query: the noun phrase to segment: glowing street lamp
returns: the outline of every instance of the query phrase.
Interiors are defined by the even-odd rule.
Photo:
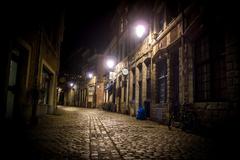
[[[91,79],[93,77],[93,73],[88,73],[88,77]]]
[[[141,24],[140,24],[136,26],[135,30],[137,37],[141,38],[144,34],[146,30],[145,26]]]
[[[70,87],[73,87],[74,85],[75,84],[71,82],[70,85]]]
[[[108,59],[106,63],[108,68],[112,69],[113,68],[115,64],[114,60],[110,59]]]

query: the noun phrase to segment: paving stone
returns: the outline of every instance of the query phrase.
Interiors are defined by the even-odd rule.
[[[148,120],[139,121],[132,117],[126,115],[98,110],[97,109],[75,108],[73,112],[68,110],[69,107],[63,108],[59,108],[60,116],[50,115],[44,116],[38,126],[33,129],[28,131],[31,138],[36,143],[35,148],[42,157],[55,157],[51,159],[57,159],[57,155],[61,157],[68,157],[65,159],[136,159],[202,159],[200,158],[207,159],[211,147],[210,142],[207,138],[183,132],[173,128],[170,132],[167,127]]]

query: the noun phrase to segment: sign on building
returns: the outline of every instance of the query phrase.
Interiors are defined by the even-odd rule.
[[[114,72],[109,72],[109,78],[110,80],[114,80],[116,77],[116,73]]]

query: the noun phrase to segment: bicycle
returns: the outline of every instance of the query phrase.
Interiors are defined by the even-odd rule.
[[[183,131],[196,131],[198,129],[199,125],[198,118],[196,113],[193,107],[193,106],[190,105],[192,104],[184,104],[182,107],[181,119],[182,127],[181,127]]]
[[[168,128],[170,131],[171,129],[171,128],[173,124],[174,116],[171,114],[169,114]]]
[[[179,115],[178,114],[170,113],[169,113],[168,128],[170,131],[172,127],[172,126],[177,127],[179,127],[180,120],[179,119]]]
[[[173,126],[177,127],[176,126],[180,128],[184,131],[195,131],[198,127],[198,122],[197,115],[189,104],[184,104],[186,105],[181,106],[180,112],[179,114],[171,112],[170,111],[169,116],[168,127],[170,131],[172,127]],[[178,125],[175,124],[178,123]]]

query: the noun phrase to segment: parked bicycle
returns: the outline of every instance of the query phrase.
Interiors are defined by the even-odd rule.
[[[197,130],[199,125],[197,117],[197,115],[194,111],[192,107],[190,104],[186,104],[180,107],[180,112],[178,116],[175,112],[175,115],[174,112],[169,113],[169,116],[168,127],[170,131],[173,125],[175,128],[176,126],[180,128],[184,131],[195,131]],[[176,125],[177,124],[179,125]]]
[[[198,129],[199,125],[198,118],[196,113],[192,106],[189,104],[185,104],[183,107],[182,122],[182,130],[187,131],[185,130],[190,131],[196,131]]]
[[[172,127],[181,127],[179,126],[180,124],[180,115],[178,110],[174,109],[172,110],[170,110],[169,114],[169,116],[168,127],[170,131]]]

